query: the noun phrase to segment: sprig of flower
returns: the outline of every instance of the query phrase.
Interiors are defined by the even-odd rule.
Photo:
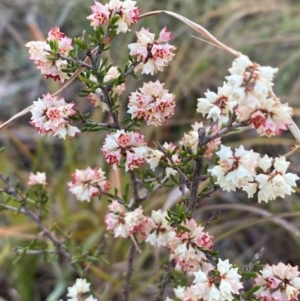
[[[149,29],[142,28],[141,30],[136,32],[137,38],[137,43],[133,43],[128,45],[130,51],[130,55],[137,57],[137,61],[141,62],[136,68],[136,70],[142,69],[142,73],[154,75],[153,74],[159,71],[163,71],[164,67],[166,67],[175,55],[173,52],[177,48],[167,43],[172,37],[171,33],[167,31],[166,26],[160,33],[158,41],[154,39],[155,35],[149,32]]]
[[[266,265],[260,273],[255,279],[255,285],[259,285],[260,287],[254,294],[257,299],[261,301],[293,301],[297,300],[300,290],[300,279],[299,275],[298,266],[292,267],[290,264],[286,265],[281,262],[276,265]]]
[[[127,132],[124,130],[118,130],[115,133],[107,134],[104,143],[103,147],[101,149],[104,155],[106,161],[116,169],[120,164],[123,157],[125,160],[125,169],[126,171],[135,169],[145,162],[143,155],[147,150],[147,144],[143,135],[139,131],[131,132]]]
[[[36,66],[46,78],[53,78],[54,80],[58,80],[63,82],[70,77],[61,70],[67,66],[67,61],[63,60],[58,57],[56,53],[52,55],[51,52],[52,52],[49,43],[55,41],[57,45],[59,53],[63,55],[67,55],[73,48],[72,43],[72,39],[66,36],[62,33],[58,27],[54,27],[49,31],[47,41],[32,41],[25,44],[26,47],[29,47],[29,59],[34,61],[34,63]]]
[[[143,87],[139,89],[141,92],[133,92],[129,98],[129,103],[128,105],[129,109],[127,112],[132,115],[132,118],[143,119],[147,122],[148,126],[152,124],[156,126],[160,125],[170,118],[174,113],[175,103],[174,98],[174,94],[167,93],[169,90],[163,89],[163,85],[157,80],[156,82],[152,82],[144,83]]]
[[[107,193],[110,188],[110,181],[106,180],[105,173],[101,168],[93,168],[88,167],[84,170],[77,169],[72,175],[72,181],[68,183],[69,189],[73,194],[75,194],[77,199],[81,201],[90,201],[92,197],[98,196],[103,192]]]
[[[73,137],[81,131],[76,127],[71,125],[69,117],[74,115],[77,113],[73,108],[75,103],[66,103],[63,97],[57,101],[57,97],[52,95],[48,93],[49,94],[43,95],[43,98],[33,102],[33,106],[31,110],[32,115],[30,124],[34,126],[42,136],[46,135],[51,136],[57,136],[61,138],[65,139],[66,135]]]
[[[91,7],[93,13],[86,18],[91,21],[91,25],[95,29],[100,26],[108,24],[109,19],[113,16],[117,16],[119,17],[116,23],[117,27],[117,34],[121,32],[126,33],[124,32],[130,31],[129,26],[134,23],[137,23],[140,10],[140,8],[135,7],[136,1],[126,0],[124,2],[117,0],[110,0],[107,4],[103,5],[96,1]]]

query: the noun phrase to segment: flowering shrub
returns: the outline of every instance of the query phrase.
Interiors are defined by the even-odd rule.
[[[79,94],[90,100],[95,107],[99,106],[110,115],[110,122],[102,123],[88,119],[86,115],[75,109],[76,104],[48,93],[33,103],[29,109],[32,115],[30,123],[40,135],[75,139],[86,132],[106,131],[99,153],[113,170],[119,170],[124,179],[130,178],[130,184],[123,189],[117,186],[112,178],[107,179],[103,167],[77,169],[70,175],[69,190],[77,200],[91,202],[105,198],[109,203],[104,219],[107,233],[112,233],[115,239],[127,239],[131,243],[123,293],[125,301],[130,300],[130,285],[134,260],[134,250],[141,252],[147,243],[154,248],[162,247],[169,256],[169,267],[159,286],[157,300],[172,300],[164,294],[167,283],[173,284],[175,300],[192,301],[229,301],[234,300],[295,301],[299,294],[300,284],[298,268],[281,262],[276,265],[261,265],[262,254],[257,255],[247,268],[237,266],[222,257],[215,248],[214,238],[195,212],[201,201],[220,189],[224,191],[242,190],[250,198],[257,194],[258,203],[271,201],[293,194],[299,176],[288,171],[289,163],[285,155],[275,158],[246,149],[242,145],[233,150],[222,140],[226,134],[244,127],[251,127],[261,136],[272,137],[295,126],[291,118],[292,110],[287,104],[282,104],[272,89],[274,76],[278,69],[254,63],[246,56],[211,38],[215,44],[236,56],[223,85],[217,92],[207,91],[204,97],[195,100],[195,108],[204,117],[202,122],[196,122],[179,142],[151,143],[142,133],[141,123],[146,122],[147,126],[160,126],[175,114],[175,96],[157,79],[144,84],[127,98],[127,117],[121,118],[119,107],[127,76],[137,77],[138,72],[153,75],[164,70],[171,62],[175,54],[176,47],[168,43],[173,37],[166,27],[161,30],[156,41],[155,34],[144,28],[136,31],[137,41],[129,45],[129,58],[125,67],[113,66],[106,54],[107,46],[113,38],[130,30],[131,26],[147,15],[139,15],[140,10],[134,1],[110,0],[106,5],[95,1],[91,8],[92,14],[87,17],[93,30],[93,35],[74,38],[74,43],[56,27],[51,29],[46,41],[28,42],[29,57],[46,78],[71,83],[76,77],[85,85]],[[52,233],[43,223],[42,216],[48,197],[46,190],[46,173],[38,172],[29,176],[28,185],[42,184],[36,201],[31,199],[28,192],[24,193],[18,188],[13,188],[8,179],[1,175],[4,186],[1,190],[2,194],[9,195],[20,204],[20,209],[4,202],[0,204],[2,208],[24,214],[37,224],[46,238],[53,244],[54,250],[35,249],[34,243],[23,250],[24,257],[28,251],[59,254],[81,275],[84,264],[100,259],[100,251],[95,258],[84,251],[79,255],[71,252],[68,244],[70,237],[61,231],[62,238]],[[183,201],[170,209],[161,208],[150,213],[144,204],[152,193],[170,185],[180,188]],[[86,301],[99,300],[90,293],[90,285],[84,278],[77,278],[75,284],[68,288],[67,300]],[[207,37],[211,37],[202,27],[179,15],[165,11],[170,15],[182,21]],[[176,272],[187,278],[186,285],[181,286],[175,276]],[[74,48],[82,50],[85,59],[78,58]],[[202,182],[208,185],[203,189]],[[212,215],[210,222],[217,217]],[[246,286],[246,280],[252,283]]]

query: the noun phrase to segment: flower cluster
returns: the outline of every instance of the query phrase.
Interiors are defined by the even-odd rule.
[[[293,301],[297,300],[300,290],[300,279],[299,275],[298,266],[292,267],[290,264],[286,265],[280,262],[279,264],[271,266],[267,264],[263,269],[255,280],[255,285],[259,285],[260,287],[254,294],[258,300],[263,301],[267,300],[270,301]]]
[[[58,46],[59,53],[63,55],[68,55],[69,51],[73,49],[72,45],[72,39],[68,37],[64,36],[64,32],[63,34],[58,27],[53,27],[48,34],[47,41],[33,41],[26,43],[25,47],[29,47],[29,59],[34,61],[34,63],[36,66],[46,78],[52,78],[55,80],[59,80],[63,82],[68,79],[68,75],[61,70],[66,67],[67,61],[61,59],[57,57],[57,54],[51,54],[51,49],[49,43],[51,41],[55,41]]]
[[[157,211],[152,210],[151,218],[149,220],[149,234],[146,239],[145,241],[157,247],[162,246],[166,246],[167,243],[169,239],[174,233],[173,229],[168,223],[166,219],[167,213],[168,212],[162,212],[160,209]]]
[[[234,154],[230,147],[225,146],[221,144],[221,150],[215,153],[219,156],[219,163],[210,170],[212,176],[216,177],[216,182],[223,190],[230,191],[234,191],[238,188],[240,188],[244,185],[246,185],[249,181],[253,181],[256,174],[256,167],[258,166],[259,158],[259,154],[252,151],[246,151],[242,145],[237,149],[236,149]]]
[[[192,130],[187,133],[185,133],[180,143],[183,146],[190,149],[193,153],[197,153],[199,137],[199,133],[198,132],[200,128],[204,128],[204,126],[202,122],[198,123],[199,122],[195,122],[192,126]],[[221,138],[217,138],[207,143],[205,147],[206,147],[204,154],[204,157],[206,157],[210,159],[218,148],[221,143]],[[206,134],[210,133],[211,132],[211,128],[206,126],[205,130]],[[212,133],[216,132],[215,131],[216,128],[213,128]]]
[[[223,261],[219,259],[217,266],[207,271],[200,270],[195,272],[194,273],[195,278],[192,285],[189,287],[177,287],[174,291],[177,298],[183,301],[196,301],[200,300],[207,301],[230,301],[234,300],[234,295],[239,294],[239,290],[243,288],[242,282],[240,282],[241,275],[238,274],[237,268],[233,268],[228,259]]]
[[[100,26],[108,24],[109,19],[113,16],[117,16],[119,17],[116,23],[117,27],[117,33],[123,32],[124,33],[129,31],[129,27],[132,23],[136,23],[138,20],[138,16],[141,8],[135,7],[136,2],[129,0],[125,0],[124,2],[117,0],[110,0],[107,4],[103,5],[95,0],[95,5],[92,5],[91,8],[93,13],[86,18],[91,21],[91,25],[95,29]]]
[[[156,82],[152,82],[144,83],[143,87],[139,89],[141,92],[133,92],[129,98],[129,102],[128,106],[129,108],[128,113],[132,114],[132,118],[143,119],[147,122],[148,126],[152,124],[156,126],[160,125],[170,118],[174,113],[175,103],[174,98],[174,94],[167,93],[168,90],[163,89],[163,85],[157,80]]]
[[[200,269],[207,270],[211,268],[211,264],[209,263],[207,258],[206,253],[212,251],[214,245],[212,239],[214,238],[207,233],[203,231],[203,227],[197,225],[197,222],[194,219],[186,220],[181,224],[185,228],[189,230],[181,230],[178,232],[174,230],[174,234],[170,236],[166,246],[169,248],[171,254],[171,258],[175,260],[176,264],[176,268],[185,271],[196,271]]]
[[[171,258],[175,260],[176,264],[176,268],[185,271],[196,271],[200,269],[207,271],[213,269],[212,265],[208,261],[206,253],[212,251],[214,245],[212,241],[213,237],[203,231],[203,227],[198,226],[194,219],[185,220],[181,225],[183,230],[178,231],[169,225],[166,219],[167,213],[160,210],[156,211],[152,211],[151,217],[144,215],[141,206],[132,211],[126,211],[126,208],[117,201],[115,199],[109,207],[109,211],[105,217],[105,222],[107,226],[107,230],[113,230],[115,237],[127,237],[136,233],[143,240],[155,246],[167,246],[171,254]]]
[[[148,217],[144,216],[142,208],[140,207],[132,211],[126,211],[125,207],[116,200],[113,200],[110,206],[108,206],[109,210],[105,217],[105,222],[107,226],[106,230],[114,230],[114,237],[121,237],[126,238],[134,234],[138,234],[140,238],[144,240],[147,236],[149,234]]]
[[[197,112],[201,113],[209,119],[212,118],[220,127],[229,120],[229,114],[235,113],[240,122],[247,121],[261,135],[271,136],[280,134],[281,130],[286,130],[290,122],[292,110],[287,104],[281,104],[279,100],[274,94],[272,90],[274,74],[277,72],[277,68],[262,66],[256,63],[251,62],[249,58],[245,55],[241,55],[234,60],[231,68],[229,69],[230,75],[226,77],[227,81],[222,88],[219,88],[217,93],[209,91],[205,94],[206,98],[202,98],[198,99]]]
[[[238,188],[240,188],[247,192],[248,197],[252,197],[258,189],[258,202],[273,200],[277,197],[283,197],[290,194],[295,191],[291,188],[296,185],[296,180],[300,179],[297,175],[290,173],[286,173],[288,167],[290,163],[286,161],[285,157],[274,158],[270,158],[266,155],[262,158],[260,158],[259,154],[252,151],[253,150],[247,151],[241,146],[233,152],[230,148],[222,145],[220,151],[216,152],[220,159],[217,165],[210,169],[211,175],[216,177],[216,182],[223,190],[230,191],[234,191]]]
[[[286,161],[285,157],[281,157],[273,159],[266,155],[259,160],[258,167],[262,169],[263,172],[255,176],[255,181],[244,186],[242,190],[247,191],[248,197],[252,197],[255,192],[259,189],[258,196],[258,202],[265,201],[273,200],[279,197],[283,198],[287,195],[291,195],[291,193],[295,191],[291,188],[296,185],[296,180],[300,179],[297,175],[290,173],[286,173],[288,167],[290,163]]]
[[[137,43],[133,43],[128,45],[130,51],[130,55],[137,57],[137,61],[141,63],[137,67],[138,69],[142,69],[142,73],[154,75],[153,74],[164,69],[172,59],[174,55],[173,51],[177,48],[167,43],[172,37],[171,33],[167,31],[166,27],[161,30],[158,41],[154,39],[155,35],[152,33],[150,33],[148,29],[142,28],[141,30],[136,32],[137,38]]]
[[[80,300],[89,301],[96,301],[99,300],[95,298],[91,295],[89,295],[90,296],[84,298],[84,297],[86,294],[87,296],[90,291],[90,283],[86,283],[88,282],[84,279],[78,278],[75,283],[72,287],[68,287],[68,293],[67,295],[68,299],[66,300],[71,301],[82,301]]]
[[[80,131],[76,126],[71,126],[69,117],[74,115],[77,113],[73,108],[75,103],[66,103],[63,98],[57,100],[57,97],[52,95],[48,93],[49,94],[43,95],[43,98],[33,102],[33,106],[31,110],[32,115],[30,124],[34,126],[38,131],[41,135],[56,136],[65,139],[66,135],[74,137],[76,133],[79,133]]]
[[[167,245],[171,253],[171,258],[175,260],[176,264],[176,268],[187,272],[196,271],[199,269],[209,269],[211,265],[208,261],[207,257],[205,253],[212,251],[214,245],[212,239],[214,238],[207,233],[203,231],[203,227],[198,226],[196,221],[193,219],[186,220],[181,224],[185,228],[189,230],[182,230],[178,232],[176,230],[175,235],[171,235],[170,239],[168,240]]]
[[[27,184],[30,186],[37,184],[45,185],[47,184],[46,181],[46,174],[43,172],[38,172],[35,174],[34,174],[31,172],[29,176],[29,178]]]
[[[100,88],[97,88],[94,93],[90,93],[87,97],[90,101],[95,107],[99,106],[101,107],[103,111],[109,111],[108,106],[102,99],[103,94]],[[119,72],[117,67],[113,66],[112,65],[103,79],[103,84],[114,79],[116,79],[120,76],[120,72]],[[120,96],[125,89],[125,85],[124,83],[119,85],[113,86],[111,91],[112,95],[116,95]],[[96,85],[97,84],[97,80],[95,76],[91,75],[89,79],[89,80],[94,81]]]
[[[127,132],[124,130],[118,130],[114,133],[107,134],[105,140],[102,150],[106,161],[116,169],[120,164],[123,157],[125,160],[125,169],[126,171],[135,169],[145,162],[143,155],[147,150],[146,142],[144,137],[139,131],[131,132]]]
[[[72,174],[72,181],[68,183],[69,189],[73,194],[75,194],[77,199],[81,201],[85,200],[89,202],[93,196],[99,196],[103,192],[107,193],[110,188],[110,181],[106,180],[105,173],[100,167],[99,169],[95,168],[93,169],[88,167],[84,170],[80,170],[76,169],[75,173]]]

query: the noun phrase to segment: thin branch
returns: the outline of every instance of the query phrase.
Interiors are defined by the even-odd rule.
[[[165,273],[164,274],[162,277],[161,281],[158,285],[158,290],[157,295],[154,301],[163,301],[164,299],[164,292],[166,287],[170,282],[172,278],[172,272],[174,268],[175,264],[174,260],[171,260],[168,265],[169,266],[164,266]]]
[[[207,136],[205,140],[204,144],[206,144],[211,141],[224,135],[231,131],[231,130],[236,129],[240,127],[244,127],[248,126],[248,121],[245,121],[241,122],[235,123],[231,125],[227,125],[227,127],[214,134]]]
[[[169,156],[163,146],[158,142],[156,142],[157,145],[159,150],[163,152],[163,153],[169,160],[171,164],[171,167],[179,173],[183,180],[186,186],[190,189],[191,189],[191,182],[181,170],[179,167],[177,167],[171,156]]]
[[[63,60],[65,60],[69,62],[73,62],[76,63],[82,67],[85,67],[85,69],[92,70],[92,65],[90,65],[86,63],[83,61],[82,61],[76,57],[74,58],[69,57],[59,54],[56,55]],[[47,51],[50,52],[51,54],[51,51]]]
[[[129,299],[130,291],[131,287],[130,283],[133,270],[133,261],[135,249],[135,245],[133,241],[131,241],[131,246],[130,246],[128,262],[127,267],[127,273],[126,273],[124,289],[123,294],[124,298],[123,299],[124,301],[128,301]]]
[[[133,194],[133,199],[136,206],[141,202],[141,200],[139,196],[138,189],[138,182],[136,178],[135,174],[133,170],[129,170],[129,172],[132,184]],[[133,208],[135,207],[134,205]]]
[[[10,179],[6,178],[1,174],[0,173],[0,178],[5,185],[5,189],[4,193],[6,193],[9,195],[13,196],[16,200],[20,202],[21,207],[20,209],[10,206],[1,203],[0,206],[5,209],[13,211],[17,213],[19,212],[27,216],[34,222],[38,225],[42,232],[43,236],[44,236],[50,240],[58,251],[58,252],[63,254],[65,258],[71,261],[71,258],[69,253],[63,247],[63,245],[64,241],[60,241],[56,239],[42,223],[39,217],[34,214],[31,210],[26,207],[26,198],[22,196],[10,185],[9,180]]]
[[[203,164],[203,157],[199,157],[194,160],[194,168],[193,177],[191,182],[190,193],[190,197],[189,201],[185,204],[185,210],[188,211],[193,212],[199,198],[198,195],[198,191],[199,185],[202,180],[202,175],[201,175]],[[199,128],[198,133],[198,148],[203,145],[203,144],[205,140],[205,129],[203,128]]]

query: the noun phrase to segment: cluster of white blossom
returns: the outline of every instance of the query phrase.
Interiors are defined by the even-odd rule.
[[[215,153],[219,156],[219,160],[218,164],[209,170],[212,176],[216,177],[216,182],[223,190],[230,191],[235,191],[237,188],[242,189],[247,192],[248,197],[252,197],[258,189],[258,202],[273,200],[277,197],[282,197],[283,199],[285,195],[289,195],[295,191],[291,188],[296,185],[296,181],[300,178],[296,175],[291,173],[287,173],[287,169],[290,163],[286,161],[285,157],[274,158],[269,158],[266,154],[263,158],[252,150],[248,151],[241,146],[233,152],[230,147],[221,145],[221,150]]]
[[[197,111],[208,119],[212,119],[220,128],[229,121],[229,116],[235,113],[239,121],[248,121],[248,124],[255,128],[260,135],[272,136],[280,134],[281,130],[286,130],[290,122],[292,110],[287,104],[281,104],[279,100],[274,94],[272,90],[274,74],[277,72],[277,68],[273,68],[268,66],[260,66],[259,64],[251,62],[247,56],[241,54],[239,57],[234,60],[231,68],[229,69],[230,75],[226,77],[227,81],[223,85],[223,87],[219,88],[217,93],[209,91],[205,94],[206,98],[198,98]]]

